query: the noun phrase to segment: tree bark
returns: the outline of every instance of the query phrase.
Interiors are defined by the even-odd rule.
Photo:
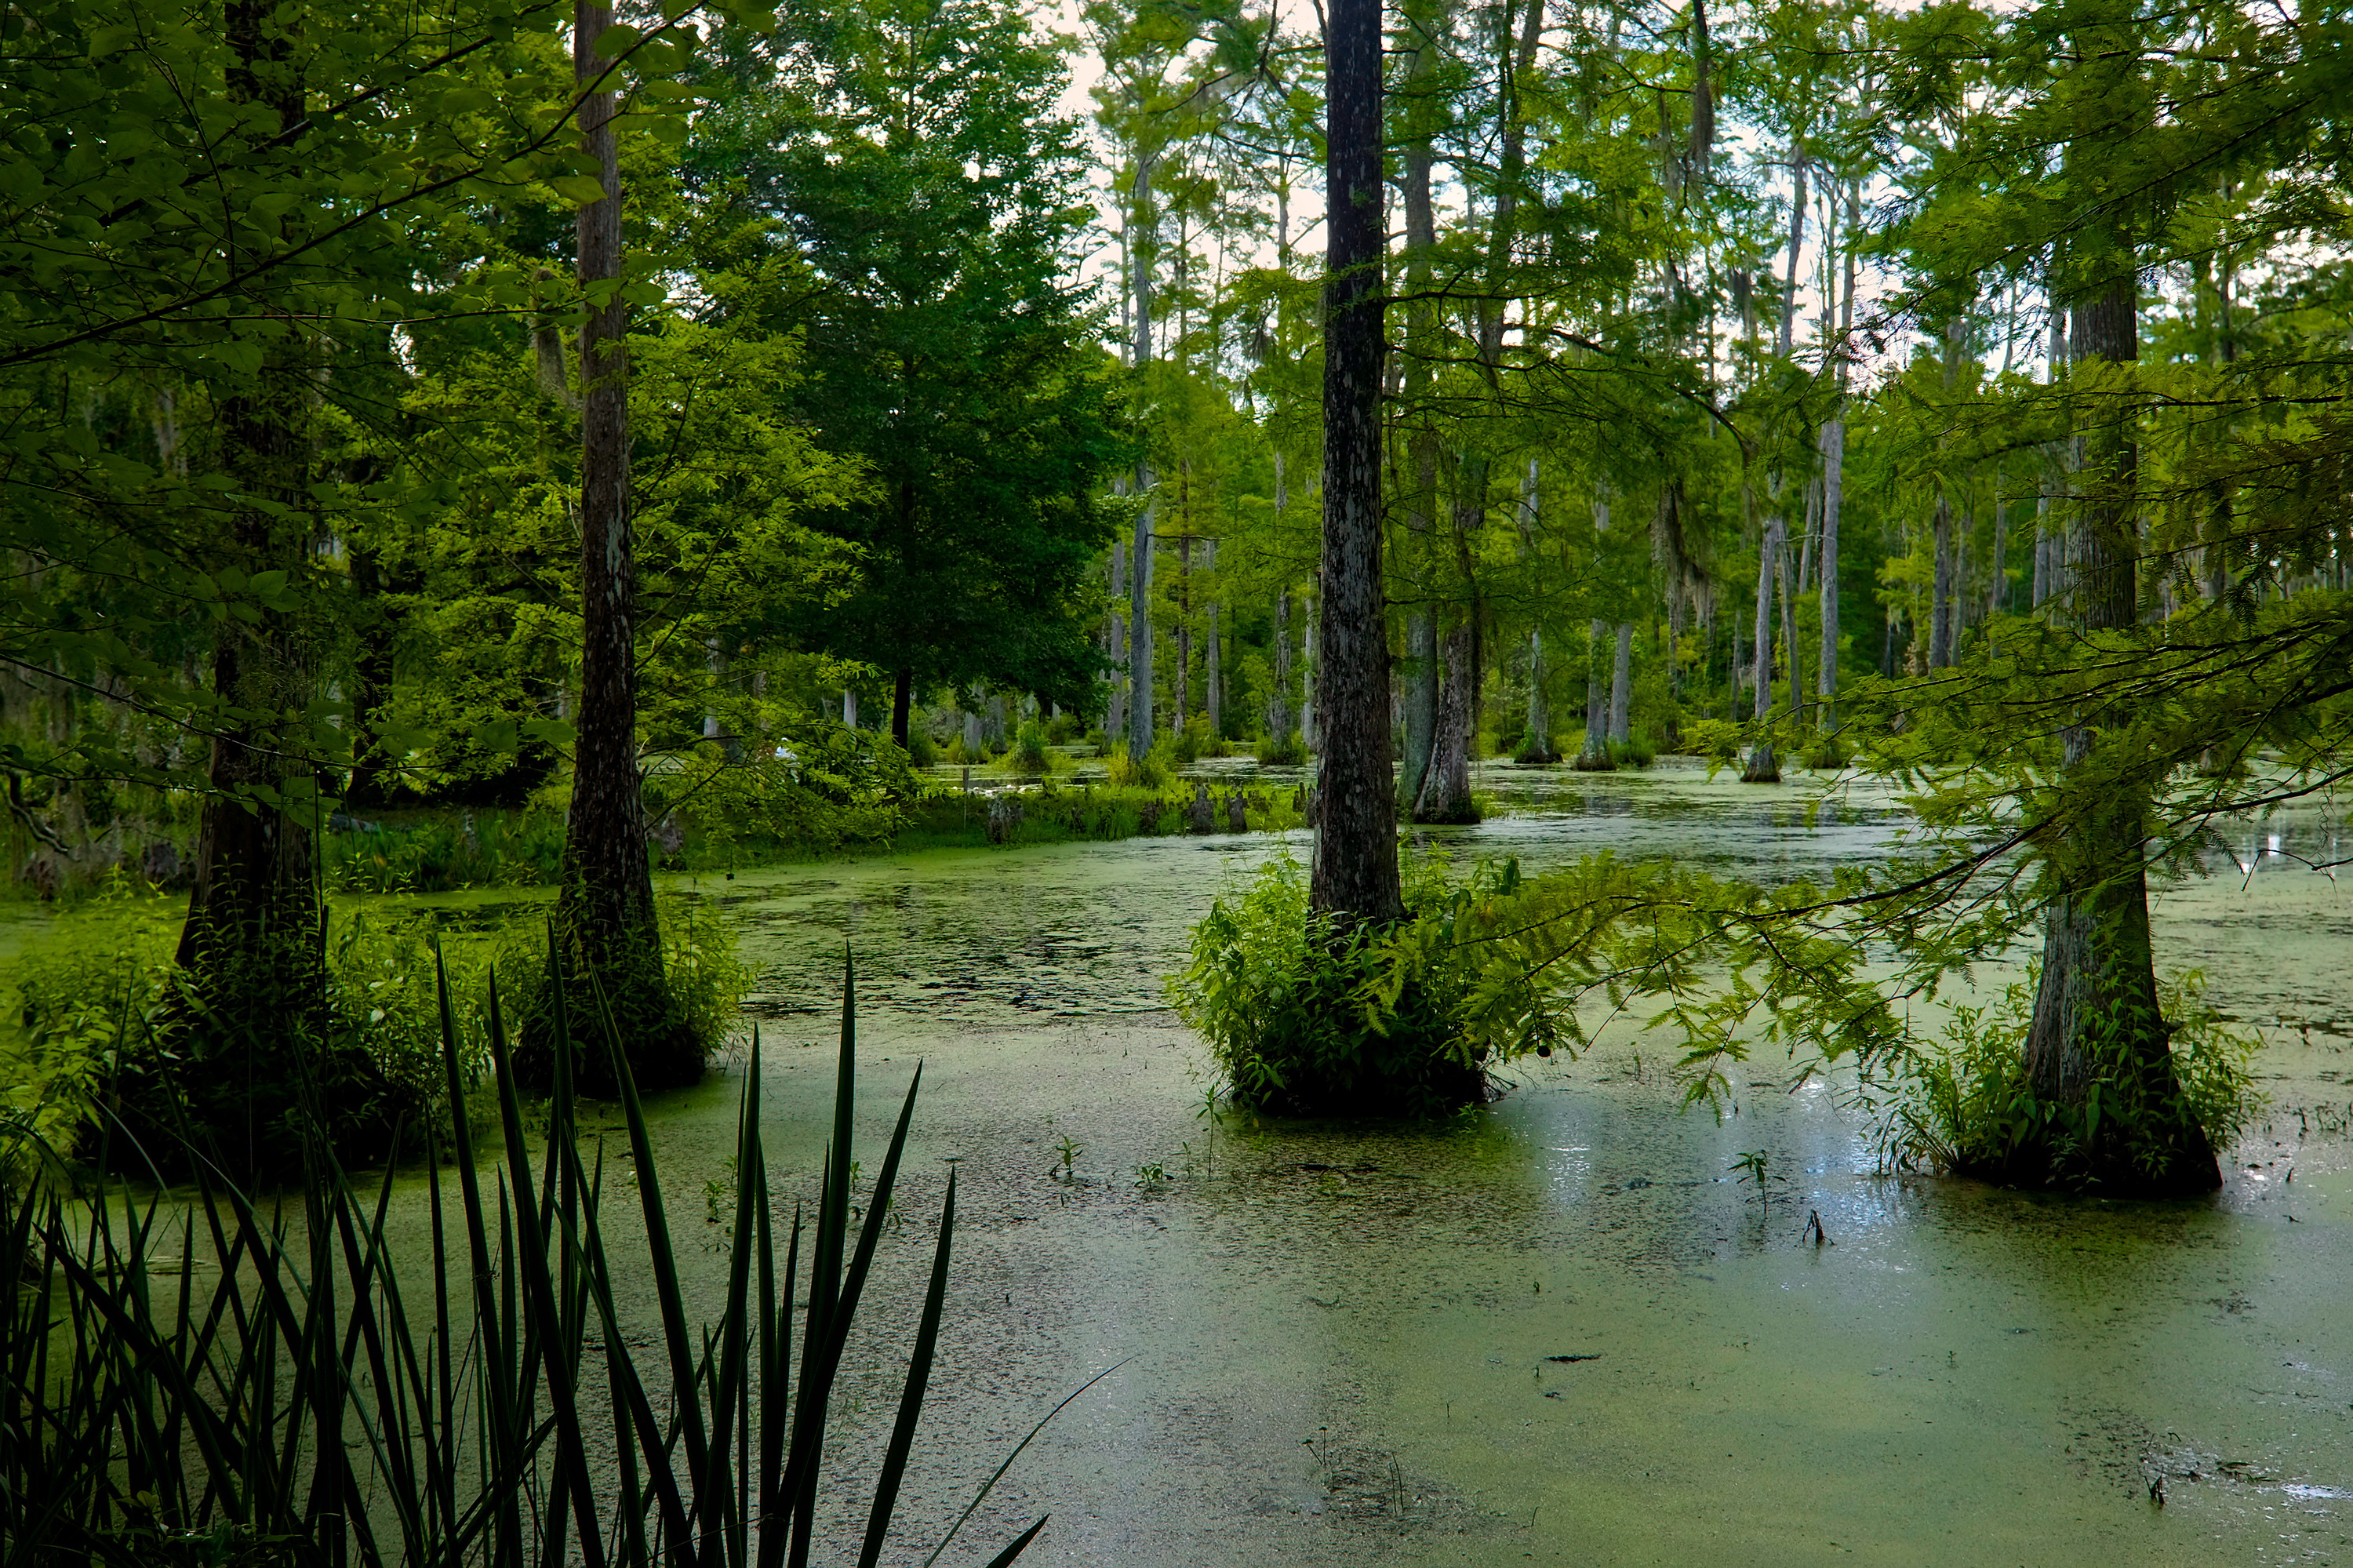
[[[1766,730],[1772,705],[1773,653],[1772,614],[1777,564],[1782,546],[1783,522],[1778,512],[1767,518],[1760,534],[1760,562],[1756,607],[1756,631],[1752,675],[1754,716],[1758,733],[1740,777],[1744,782],[1780,782],[1780,776],[1774,747]]]
[[[304,1080],[324,1049],[327,1018],[323,919],[315,874],[322,779],[307,735],[306,709],[313,688],[310,630],[296,611],[264,608],[255,621],[222,620],[212,657],[212,691],[227,706],[213,734],[194,858],[194,885],[175,958],[186,979],[172,1021],[177,1039],[171,1095],[240,1180],[283,1173],[301,1159],[299,1134]],[[269,341],[252,385],[223,398],[217,414],[223,461],[235,497],[218,557],[249,574],[276,569],[298,579],[307,568],[308,487],[313,464],[307,342],[287,336]],[[286,132],[301,122],[304,103],[290,31],[263,0],[232,0],[223,20],[231,55],[227,84],[232,103],[260,106]],[[256,284],[245,302],[256,314],[283,315],[283,306]],[[157,1119],[170,1127],[175,1114],[157,1107]]]
[[[1608,745],[1608,679],[1605,673],[1603,650],[1608,646],[1608,624],[1598,618],[1588,622],[1587,648],[1586,700],[1583,739],[1574,765],[1579,771],[1606,771],[1614,768],[1615,763]]]
[[[1998,1175],[2035,1184],[2053,1178],[2063,1159],[2111,1192],[2157,1194],[2207,1192],[2221,1184],[2215,1150],[2181,1103],[2170,1053],[2171,1027],[2160,1017],[2147,904],[2143,795],[2101,766],[2098,736],[2105,716],[2094,707],[2079,712],[2061,733],[2063,818],[2042,842],[2050,888],[2042,975],[2024,1049],[2024,1065],[2038,1098],[2080,1107],[2101,1083],[2112,1107],[2138,1096],[2145,1109],[2138,1117],[2103,1118],[2090,1148],[2071,1153],[2030,1140],[2011,1151]],[[2137,455],[2129,399],[2115,396],[2113,386],[2079,423],[2081,502],[2069,534],[2067,585],[2057,609],[2075,629],[2090,634],[2129,629],[2137,620]],[[2119,246],[2110,277],[2073,305],[2073,361],[2077,377],[2137,359],[2137,284],[2128,249]]]
[[[620,295],[622,201],[612,90],[587,92],[578,111],[584,153],[599,166],[606,198],[579,209],[576,228],[578,279],[591,299],[581,335],[583,403],[580,514],[583,647],[573,789],[555,924],[572,977],[585,984],[593,979],[608,1002],[639,1088],[666,1087],[700,1079],[703,1058],[670,1008],[652,895],[636,735],[635,582],[629,473],[628,308]],[[575,79],[585,87],[605,73],[594,41],[614,23],[610,8],[581,3],[575,12]],[[579,1078],[591,1090],[612,1086],[601,1051],[583,1049]]]
[[[1404,915],[1397,859],[1381,547],[1379,398],[1383,352],[1381,163],[1382,145],[1381,7],[1378,0],[1329,0],[1326,29],[1328,279],[1324,297],[1324,483],[1321,595],[1323,629],[1318,694],[1324,756],[1317,788],[1310,906],[1316,913],[1350,922],[1390,922]]]
[[[1528,694],[1525,737],[1520,752],[1525,760],[1549,764],[1558,760],[1550,734],[1551,716],[1546,688],[1548,674],[1541,626],[1532,626],[1528,635]],[[1522,547],[1524,558],[1533,559],[1536,548],[1537,526],[1540,515],[1539,459],[1530,458],[1523,480],[1521,512]]]
[[[1470,785],[1470,760],[1476,721],[1476,695],[1479,678],[1476,629],[1479,609],[1473,585],[1470,542],[1474,529],[1483,524],[1488,468],[1483,453],[1467,452],[1459,467],[1457,492],[1451,510],[1456,567],[1466,599],[1449,608],[1452,620],[1445,636],[1429,765],[1413,805],[1412,819],[1420,823],[1469,823],[1480,820]]]
[[[1842,476],[1845,429],[1842,416],[1825,423],[1820,435],[1823,471],[1822,524],[1819,565],[1820,637],[1817,679],[1819,726],[1826,732],[1836,728],[1835,704],[1838,685],[1839,623],[1839,532],[1842,503]]]
[[[1946,669],[1952,662],[1951,612],[1953,595],[1952,572],[1952,513],[1948,498],[1940,493],[1936,504],[1933,538],[1934,560],[1927,662],[1930,670]]]
[[[1616,629],[1616,640],[1609,711],[1609,738],[1620,747],[1630,744],[1630,659],[1633,628],[1631,622],[1620,622]]]
[[[1148,465],[1139,465],[1137,484],[1147,499],[1137,517],[1130,561],[1130,599],[1128,725],[1127,744],[1130,758],[1140,761],[1149,754],[1154,745],[1154,629],[1151,617],[1151,597],[1154,560],[1154,533],[1157,499],[1152,489],[1155,478]]]
[[[1433,159],[1428,96],[1421,90],[1436,57],[1435,46],[1425,32],[1418,48],[1410,79],[1417,91],[1411,112],[1416,132],[1406,147],[1403,160],[1408,290],[1416,298],[1410,308],[1403,401],[1411,427],[1407,444],[1412,487],[1405,505],[1408,596],[1403,721],[1404,752],[1398,776],[1398,807],[1410,811],[1419,800],[1430,767],[1437,732],[1439,702],[1438,642],[1434,609],[1435,524],[1440,440],[1426,403],[1436,350],[1436,311],[1427,295],[1431,290],[1431,256],[1436,241],[1432,189]]]

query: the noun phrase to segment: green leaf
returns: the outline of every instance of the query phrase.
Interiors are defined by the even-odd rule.
[[[549,186],[561,197],[578,207],[586,207],[606,199],[607,192],[600,179],[583,175],[554,175],[548,180]]]

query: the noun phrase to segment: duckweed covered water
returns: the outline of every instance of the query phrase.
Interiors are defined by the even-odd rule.
[[[840,1399],[843,1473],[869,1470],[883,1439],[945,1170],[962,1171],[952,1317],[902,1515],[905,1541],[931,1543],[1040,1414],[1108,1366],[1015,1463],[945,1562],[977,1561],[1041,1511],[1054,1519],[1026,1561],[1055,1564],[2002,1563],[2353,1562],[2353,1324],[2340,1307],[2353,1273],[2353,896],[2298,861],[2332,859],[2317,817],[2271,822],[2214,876],[2157,899],[2161,958],[2206,967],[2212,1001],[2268,1029],[2261,1067],[2274,1103],[2213,1201],[2151,1206],[2012,1194],[1969,1182],[1875,1175],[1870,1126],[1834,1081],[1790,1087],[1785,1062],[1753,1063],[1726,1119],[1676,1114],[1672,1045],[1620,1024],[1583,1060],[1539,1065],[1498,1105],[1440,1126],[1289,1126],[1203,1114],[1198,1045],[1162,1006],[1161,980],[1209,899],[1286,844],[1264,839],[1145,840],[797,867],[695,884],[741,921],[767,1065],[762,1109],[781,1205],[810,1195],[832,1089],[833,1018],[844,949],[859,957],[865,1151],[872,1158],[918,1057],[925,1077],[898,1229]],[[1670,768],[1606,777],[1496,770],[1515,813],[1442,838],[1462,853],[1519,853],[1532,870],[1603,846],[1780,876],[1878,852],[1889,813],[1860,800],[1809,827],[1799,795]],[[659,1106],[658,1150],[675,1224],[706,1241],[691,1288],[713,1300],[729,1214],[707,1192],[731,1146],[741,1067]],[[497,918],[493,899],[439,900],[462,926]],[[1734,1164],[1762,1150],[1763,1193]]]
[[[2262,1066],[2275,1103],[2213,1202],[2147,1206],[2012,1194],[1968,1182],[1877,1176],[1869,1125],[1831,1083],[1788,1090],[1778,1062],[1755,1063],[1730,1118],[1676,1114],[1668,1043],[1622,1029],[1579,1063],[1544,1065],[1498,1106],[1440,1128],[1303,1128],[1202,1117],[1198,1046],[1160,1006],[1159,980],[1208,900],[1282,845],[1254,840],[1152,840],[797,870],[722,885],[763,977],[751,1006],[781,1063],[765,1100],[773,1135],[805,1172],[821,1139],[833,990],[845,946],[857,951],[874,1122],[923,1057],[922,1160],[963,1170],[957,1327],[913,1491],[943,1524],[1038,1415],[1104,1366],[1124,1363],[1061,1414],[1001,1482],[985,1540],[1051,1511],[1039,1561],[1060,1563],[1989,1563],[2353,1562],[2353,1328],[2338,1307],[2352,1269],[2350,901],[2295,862],[2315,822],[2268,824],[2252,877],[2237,868],[2158,899],[2165,960],[2201,962],[2225,1011],[2274,1026]],[[1799,798],[1666,767],[1648,774],[1523,776],[1514,814],[1449,837],[1461,853],[1518,853],[1532,870],[1603,846],[1775,876],[1877,851],[1887,812],[1858,801],[1809,828]],[[671,1122],[679,1150],[727,1130],[717,1102]],[[1765,1199],[1731,1167],[1765,1150]]]

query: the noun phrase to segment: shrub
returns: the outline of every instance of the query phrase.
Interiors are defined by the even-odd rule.
[[[1740,754],[1744,733],[1741,725],[1728,720],[1700,718],[1683,726],[1682,749],[1685,754],[1704,758],[1721,763],[1736,760]]]
[[[1133,758],[1123,751],[1115,751],[1108,761],[1109,781],[1117,787],[1155,789],[1166,786],[1176,770],[1172,750],[1164,740],[1142,759]]]
[[[1408,868],[1406,920],[1391,927],[1340,925],[1309,913],[1307,879],[1287,854],[1267,864],[1236,899],[1219,899],[1191,935],[1189,965],[1168,984],[1179,1015],[1204,1035],[1229,1093],[1240,1107],[1292,1115],[1441,1113],[1486,1098],[1488,1065],[1529,1050],[1547,1050],[1561,1033],[1537,980],[1492,972],[1479,936],[1522,885],[1516,861],[1481,863],[1460,884],[1449,881],[1445,861],[1432,856]]]
[[[1021,724],[1008,759],[1014,771],[1024,775],[1039,776],[1050,772],[1052,765],[1045,730],[1035,719]]]
[[[1559,761],[1562,756],[1550,736],[1529,732],[1520,736],[1510,749],[1514,761],[1524,764],[1548,764]]]
[[[2136,1138],[2132,1130],[2195,1124],[2218,1153],[2226,1152],[2263,1107],[2249,1065],[2260,1042],[2251,1032],[2232,1028],[2203,998],[2204,975],[2192,969],[2159,978],[2159,1012],[2171,1026],[2172,1085],[2154,1091],[2142,1074],[2119,1061],[2094,1062],[2092,1091],[2082,1103],[2043,1101],[2037,1096],[2022,1055],[2041,974],[2039,963],[1989,1006],[1957,1008],[1943,1049],[1906,1058],[1881,1133],[1882,1160],[1895,1169],[2008,1173],[2016,1152],[2032,1148],[2045,1166],[2034,1178],[2063,1189],[2096,1187],[2106,1174],[2107,1150],[2122,1146],[2155,1171],[2168,1156],[2162,1131]]]
[[[1261,766],[1297,767],[1305,765],[1309,756],[1303,734],[1295,728],[1287,731],[1281,736],[1263,736],[1257,742],[1254,752],[1257,760]]]
[[[1656,747],[1647,729],[1630,729],[1628,741],[1609,741],[1609,754],[1617,766],[1644,768],[1653,765],[1656,756]]]
[[[1802,754],[1803,764],[1810,769],[1821,772],[1834,772],[1845,768],[1852,761],[1852,752],[1842,738],[1836,731],[1818,735]]]
[[[927,768],[935,765],[939,758],[939,748],[930,733],[919,726],[911,726],[905,750],[910,765],[918,768]]]

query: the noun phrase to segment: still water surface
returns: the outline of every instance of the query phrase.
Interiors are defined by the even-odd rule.
[[[917,1058],[925,1063],[911,1215],[930,1215],[946,1161],[962,1169],[954,1328],[906,1519],[934,1535],[1039,1414],[1113,1362],[1014,1465],[982,1513],[987,1542],[1051,1512],[1033,1560],[1065,1564],[2353,1563],[2353,1184],[2345,1124],[2353,1114],[2353,893],[2295,860],[2329,858],[2317,817],[2267,823],[2225,873],[2158,898],[2163,961],[2203,964],[2224,1011],[2271,1027],[2262,1067],[2274,1103],[2214,1201],[2139,1206],[2020,1195],[1966,1182],[1876,1175],[1869,1122],[1820,1082],[1788,1093],[1785,1062],[1756,1063],[1731,1118],[1678,1114],[1665,1043],[1621,1027],[1580,1062],[1544,1064],[1496,1106],[1441,1128],[1297,1128],[1202,1117],[1199,1047],[1160,1003],[1187,925],[1266,855],[1306,849],[1261,839],[1145,840],[781,869],[701,885],[738,917],[761,987],[748,1002],[770,1051],[763,1118],[796,1195],[815,1162],[829,1087],[830,1017],[845,945],[858,955],[868,1122],[876,1139]],[[1532,869],[1604,846],[1775,876],[1878,853],[1891,813],[1860,800],[1808,824],[1799,787],[1767,791],[1666,766],[1608,778],[1496,772],[1518,812],[1455,836],[1459,853],[1518,853]],[[670,1110],[665,1154],[683,1202],[728,1134],[735,1078]],[[1764,1205],[1728,1167],[1760,1148],[1777,1178]],[[877,1427],[895,1390],[881,1351],[861,1393]],[[899,1319],[928,1224],[913,1223],[902,1245]],[[1074,1181],[1054,1177],[1062,1139],[1076,1144]]]
[[[2157,898],[2161,960],[2205,967],[2217,1004],[2265,1030],[2270,1118],[2233,1156],[2226,1192],[2197,1202],[2136,1206],[2007,1193],[1968,1182],[1877,1175],[1870,1125],[1832,1082],[1790,1088],[1787,1062],[1754,1063],[1726,1119],[1677,1112],[1672,1044],[1619,1022],[1585,1058],[1538,1065],[1500,1103],[1442,1126],[1293,1127],[1205,1114],[1199,1045],[1162,1005],[1188,925],[1271,853],[1306,854],[1304,841],[1223,837],[875,858],[682,882],[739,921],[767,1065],[759,1107],[781,1207],[811,1196],[831,1097],[833,1021],[845,948],[860,964],[861,1148],[870,1170],[917,1060],[924,1074],[906,1186],[840,1403],[844,1474],[870,1473],[890,1415],[946,1170],[961,1171],[955,1285],[940,1366],[902,1515],[906,1541],[931,1543],[1040,1414],[1108,1367],[1016,1461],[944,1563],[977,1563],[1039,1512],[1053,1520],[1024,1562],[1107,1568],[1508,1564],[2353,1563],[2353,891],[2301,863],[2336,858],[2317,812],[2245,832],[2211,876]],[[1532,871],[1603,847],[1770,878],[1880,853],[1894,813],[1862,797],[1809,821],[1803,785],[1757,789],[1665,763],[1641,775],[1492,770],[1514,814],[1445,836],[1460,855],[1516,853]],[[704,1193],[732,1150],[743,1055],[722,1078],[657,1104],[665,1195],[691,1245],[690,1291],[707,1307],[719,1290],[725,1221]],[[435,900],[456,939],[510,911],[473,895]],[[1775,1178],[1762,1204],[1730,1166],[1761,1149]],[[643,1279],[624,1278],[625,1308],[654,1320]],[[423,1180],[402,1181],[412,1236],[421,1224]]]

